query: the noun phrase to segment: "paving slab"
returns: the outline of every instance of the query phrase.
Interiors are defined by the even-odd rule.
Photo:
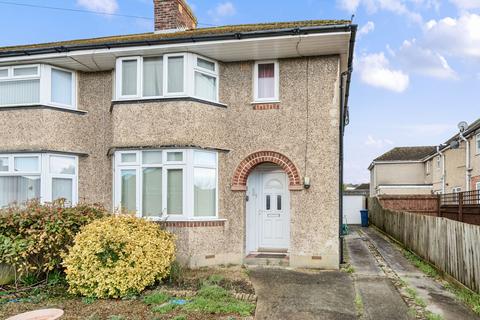
[[[260,267],[250,268],[249,275],[254,286],[257,297],[257,305],[255,319],[295,320],[299,319],[310,320],[356,319],[356,311],[354,302],[355,292],[352,279],[347,273],[339,271],[301,271],[276,268]]]
[[[418,295],[427,305],[426,309],[441,316],[445,320],[452,320],[463,319],[467,320],[480,319],[480,317],[473,313],[470,309],[457,299],[453,293],[444,288],[441,282],[427,276],[413,265],[403,254],[398,246],[374,228],[363,228],[362,230],[383,257],[385,261],[396,274],[418,293]]]
[[[379,266],[377,260],[372,254],[366,243],[366,239],[354,230],[349,235],[345,237],[349,261],[350,264],[355,270],[353,275],[355,287],[361,299],[363,308],[363,315],[362,319],[411,319],[408,313],[409,309],[401,295]]]

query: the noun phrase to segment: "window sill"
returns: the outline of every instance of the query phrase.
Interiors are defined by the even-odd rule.
[[[252,101],[251,103],[252,105],[263,104],[278,104],[282,101],[278,100],[272,99],[274,100],[268,100]]]
[[[184,227],[182,228],[191,227],[216,227],[220,226],[222,227],[225,225],[226,219],[210,218],[208,219],[176,219],[172,220],[152,219],[149,220],[167,227]]]
[[[83,115],[87,114],[88,112],[83,110],[71,109],[56,106],[37,104],[35,105],[27,105],[21,106],[23,105],[15,106],[0,106],[0,111],[16,110],[35,109],[49,109],[58,111],[65,112],[73,113]]]
[[[111,111],[115,105],[129,104],[146,103],[158,102],[179,101],[190,101],[197,102],[222,108],[227,108],[227,105],[222,103],[206,100],[194,97],[183,96],[181,97],[175,97],[153,98],[130,99],[120,100],[113,100],[111,103]]]

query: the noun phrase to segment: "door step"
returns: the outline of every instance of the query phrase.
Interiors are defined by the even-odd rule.
[[[244,262],[246,265],[269,266],[289,266],[289,258],[287,254],[283,253],[278,253],[262,252],[260,253],[252,253],[244,258]]]

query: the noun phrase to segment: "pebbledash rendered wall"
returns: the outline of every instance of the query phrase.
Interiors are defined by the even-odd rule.
[[[112,105],[112,72],[79,73],[79,109],[88,113],[73,113],[48,109],[14,110],[0,111],[0,125],[5,129],[0,134],[2,150],[43,149],[86,153],[79,161],[79,199],[88,202],[100,202],[112,209],[112,152],[117,149],[138,147],[187,146],[219,149],[219,217],[222,221],[181,223],[167,222],[167,228],[177,234],[178,260],[193,267],[228,263],[241,264],[245,256],[245,191],[232,191],[232,179],[239,164],[253,152],[272,151],[285,155],[296,167],[301,180],[306,174],[311,180],[311,188],[290,192],[291,204],[290,265],[296,267],[339,268],[338,218],[339,198],[339,56],[334,56],[280,59],[280,104],[257,111],[252,103],[252,82],[253,62],[222,63],[220,70],[220,100],[227,108],[194,101],[158,101]]]

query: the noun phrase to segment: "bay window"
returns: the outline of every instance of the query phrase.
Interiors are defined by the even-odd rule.
[[[74,72],[67,70],[47,65],[40,64],[38,65],[24,65],[5,67],[0,67],[0,107],[38,105],[46,105],[72,109],[76,108],[76,76]]]
[[[218,67],[217,63],[209,59],[190,53],[174,53],[161,56],[155,56],[143,57],[139,56],[133,57],[125,57],[117,59],[116,72],[116,99],[121,100],[162,98],[175,97],[193,97],[214,102],[218,102]]]
[[[61,198],[65,199],[67,204],[75,204],[77,201],[77,157],[52,154],[0,154],[0,208],[6,207],[14,203],[21,204],[29,200],[37,199],[43,202],[56,200]]]
[[[277,61],[263,61],[261,62],[256,62],[254,65],[254,102],[278,101],[279,97],[279,66]]]
[[[191,149],[179,150],[166,150],[122,151],[115,152],[115,206],[119,209],[134,212],[139,216],[151,218],[186,219],[217,218],[217,152]]]

